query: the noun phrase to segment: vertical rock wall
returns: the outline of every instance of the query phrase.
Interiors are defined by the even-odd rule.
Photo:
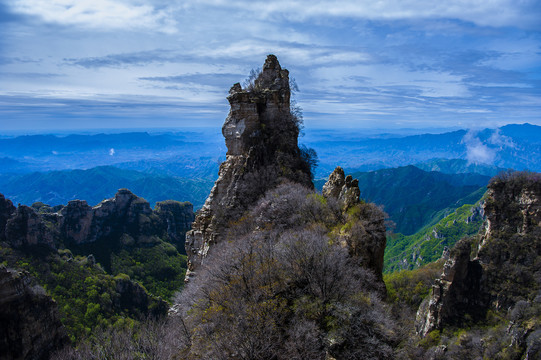
[[[290,100],[289,71],[282,69],[275,55],[268,55],[261,72],[254,82],[244,89],[238,83],[233,85],[227,98],[231,107],[222,129],[227,148],[226,161],[220,165],[219,177],[204,205],[197,215],[190,231],[186,236],[186,249],[189,261],[188,266],[187,279],[191,276],[205,257],[213,244],[222,241],[227,224],[236,220],[268,190],[274,187],[284,179],[300,183],[308,187],[312,188],[310,167],[303,158],[297,142],[299,131],[297,119],[290,112]]]
[[[56,303],[46,294],[44,289],[32,283],[30,276],[26,272],[9,269],[2,266],[0,270],[0,360],[15,359],[48,359],[51,353],[61,348],[69,342],[64,328],[61,324]]]
[[[471,240],[465,239],[456,244],[449,259],[445,264],[441,277],[437,279],[431,294],[421,305],[417,313],[416,329],[419,334],[424,336],[433,330],[440,329],[447,325],[460,324],[467,317],[474,319],[482,319],[488,308],[503,309],[511,308],[518,300],[535,297],[541,290],[541,285],[537,276],[541,271],[541,177],[539,173],[520,173],[504,174],[491,180],[483,210],[487,218],[485,227],[479,234],[480,246],[471,253]]]

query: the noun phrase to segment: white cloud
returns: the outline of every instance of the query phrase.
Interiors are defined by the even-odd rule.
[[[524,0],[519,2],[512,0],[453,0],[441,1],[419,0],[384,0],[380,1],[366,0],[345,0],[340,2],[324,0],[311,0],[295,1],[283,0],[270,2],[266,0],[204,0],[199,2],[214,6],[219,6],[236,8],[240,11],[250,11],[253,15],[262,18],[278,15],[285,17],[291,21],[302,21],[315,17],[343,17],[382,20],[421,19],[457,19],[470,22],[484,26],[512,26],[528,28],[539,28],[539,7],[536,0]]]
[[[501,149],[504,147],[513,148],[515,148],[515,144],[512,140],[512,138],[505,136],[500,133],[500,129],[496,129],[489,139],[488,138],[488,143],[497,146]]]
[[[496,156],[496,150],[493,149],[482,143],[480,139],[476,136],[475,132],[469,130],[465,135],[462,140],[462,141],[466,146],[467,155],[466,153],[468,163],[479,164],[477,163],[489,164],[493,164]]]
[[[37,0],[15,0],[11,8],[17,13],[36,16],[48,23],[89,28],[96,30],[129,29],[151,29],[167,33],[176,32],[175,24],[169,13],[164,10],[159,10],[148,4],[137,4],[119,0],[49,0],[45,1]]]

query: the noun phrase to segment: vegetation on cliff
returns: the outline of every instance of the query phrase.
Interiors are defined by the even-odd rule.
[[[492,179],[488,187],[488,192],[484,206],[486,225],[475,238],[462,240],[455,246],[443,268],[442,274],[436,281],[430,296],[422,302],[417,315],[416,328],[424,337],[423,343],[427,349],[426,355],[437,359],[452,358],[471,359],[484,358],[507,359],[526,359],[539,358],[541,354],[541,179],[538,173],[516,172],[502,174]]]
[[[42,203],[35,203],[32,207],[20,206],[16,208],[4,196],[0,197],[0,242],[0,260],[5,266],[27,270],[59,305],[60,317],[72,341],[77,344],[83,338],[92,337],[98,328],[113,327],[117,329],[132,325],[150,316],[163,317],[167,312],[167,303],[182,286],[186,267],[186,257],[178,252],[185,249],[179,243],[193,217],[191,204],[170,201],[158,203],[155,210],[150,209],[149,203],[126,190],[120,190],[113,199],[107,200],[92,208],[83,201],[73,201],[65,206],[51,207]]]
[[[405,269],[411,269],[421,267],[430,263],[434,262],[443,257],[448,257],[449,251],[462,237],[476,235],[479,231],[484,221],[484,212],[482,208],[483,200],[481,200],[472,205],[463,205],[441,220],[435,225],[425,227],[415,234],[407,236],[400,234],[393,234],[389,235],[385,254],[385,266],[384,271],[388,273]]]
[[[182,358],[228,359],[232,358],[283,359],[297,358],[324,359],[330,355],[340,358],[392,358],[392,346],[395,340],[394,326],[381,299],[384,293],[383,284],[372,268],[363,266],[367,253],[359,249],[374,233],[380,232],[384,217],[382,212],[372,204],[356,203],[344,210],[344,203],[337,198],[321,196],[297,184],[285,183],[270,191],[238,221],[230,227],[227,237],[205,260],[196,278],[190,281],[179,300],[178,310],[189,332]]]
[[[95,263],[92,257],[73,256],[69,250],[34,249],[16,250],[9,247],[2,247],[0,255],[6,265],[25,270],[42,285],[47,293],[57,302],[62,323],[66,328],[71,341],[75,343],[86,337],[90,337],[97,328],[104,327],[113,327],[118,328],[129,324],[133,326],[134,322],[144,319],[151,314],[155,316],[165,316],[167,309],[167,305],[163,300],[151,295],[141,286],[130,281],[128,275],[122,275],[115,277],[105,272],[102,267]]]

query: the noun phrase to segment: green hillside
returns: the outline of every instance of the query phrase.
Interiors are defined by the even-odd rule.
[[[352,174],[354,178],[359,179],[359,187],[361,191],[361,198],[384,206],[384,210],[388,213],[390,218],[396,225],[394,232],[411,236],[425,226],[434,224],[460,206],[473,203],[480,199],[490,178],[479,174],[445,174],[438,172],[430,172],[424,171],[414,166],[407,166],[370,172]]]
[[[463,237],[477,234],[483,222],[481,206],[482,200],[478,200],[474,205],[469,204],[463,205],[434,225],[427,226],[415,234],[408,236],[400,234],[394,234],[388,237],[384,261],[384,271],[388,273],[399,270],[417,268],[435,261],[441,258],[445,248],[450,249]]]

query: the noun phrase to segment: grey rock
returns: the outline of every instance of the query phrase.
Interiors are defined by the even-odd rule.
[[[213,245],[223,240],[228,224],[240,218],[242,214],[269,190],[275,187],[285,179],[312,188],[310,168],[302,158],[298,145],[299,127],[295,117],[291,114],[290,103],[289,71],[282,69],[275,55],[269,55],[259,76],[248,89],[243,89],[238,83],[233,85],[227,98],[230,104],[230,110],[222,129],[227,148],[226,160],[220,167],[218,179],[204,205],[197,214],[191,230],[187,233],[185,246],[188,257],[188,270],[186,279],[188,280],[206,257]]]

